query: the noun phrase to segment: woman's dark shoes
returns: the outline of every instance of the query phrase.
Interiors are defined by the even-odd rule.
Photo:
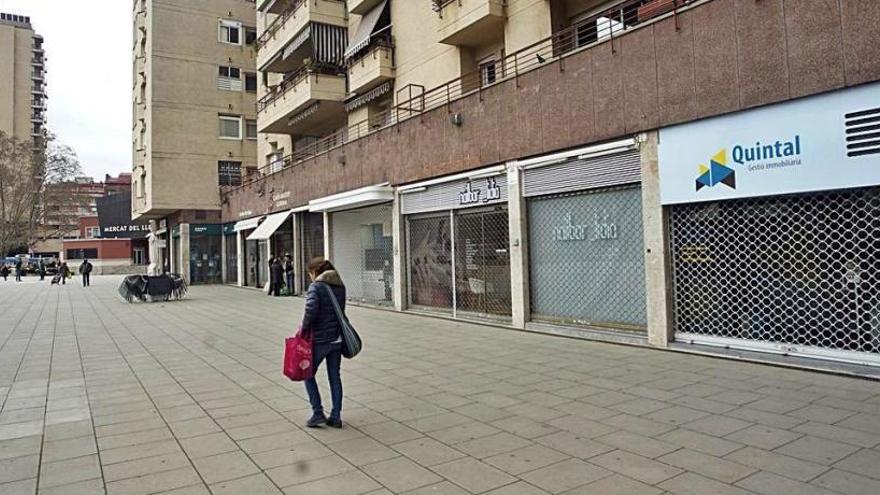
[[[342,428],[342,423],[341,419],[331,417],[326,420],[326,425],[330,427],[337,428]]]
[[[323,413],[316,413],[306,422],[306,426],[310,428],[316,428],[321,426],[324,424],[329,424],[329,421]]]

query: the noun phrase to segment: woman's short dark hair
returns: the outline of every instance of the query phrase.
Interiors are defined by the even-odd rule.
[[[317,277],[327,271],[335,270],[335,268],[330,261],[322,257],[317,257],[312,259],[309,263],[307,267],[309,273],[313,274]]]

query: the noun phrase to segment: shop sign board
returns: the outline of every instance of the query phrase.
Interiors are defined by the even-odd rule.
[[[404,214],[448,210],[493,205],[507,202],[507,180],[505,175],[501,174],[488,177],[469,179],[448,182],[430,186],[421,191],[409,192],[402,195],[402,209]]]
[[[190,224],[190,234],[194,236],[217,236],[221,235],[222,228],[220,224]]]
[[[150,231],[148,221],[133,221],[131,217],[131,196],[127,194],[116,194],[97,198],[96,203],[101,238],[120,238],[143,239]]]
[[[659,148],[659,162],[661,203],[667,205],[880,185],[880,82],[661,129]]]

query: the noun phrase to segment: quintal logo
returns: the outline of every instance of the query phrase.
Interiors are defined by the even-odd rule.
[[[727,166],[727,154],[726,149],[722,149],[710,159],[709,165],[701,164],[699,167],[700,174],[695,183],[696,192],[706,187],[714,187],[720,183],[732,189],[736,189],[736,175],[734,169]]]

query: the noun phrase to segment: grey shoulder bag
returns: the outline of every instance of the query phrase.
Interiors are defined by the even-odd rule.
[[[343,343],[342,350],[343,357],[350,359],[355,357],[362,350],[362,342],[360,337],[343,312],[332,289],[326,284],[322,283],[323,288],[329,296],[341,328],[341,334]]]

